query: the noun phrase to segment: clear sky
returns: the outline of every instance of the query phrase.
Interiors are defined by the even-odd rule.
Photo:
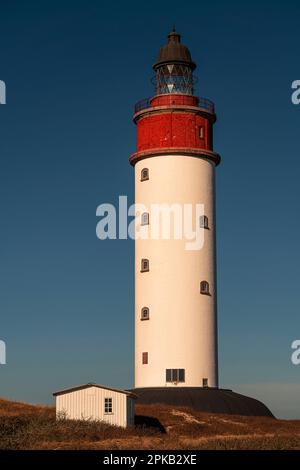
[[[0,367],[0,396],[32,402],[52,402],[51,393],[57,389],[92,381],[124,388],[133,385],[133,241],[101,241],[96,238],[96,207],[103,202],[117,203],[119,195],[126,195],[133,203],[133,171],[128,162],[129,155],[135,150],[135,127],[132,120],[134,102],[153,94],[151,67],[174,22],[197,63],[197,94],[212,99],[216,104],[218,119],[215,129],[214,149],[222,155],[222,162],[217,170],[219,348],[221,385],[261,398],[278,416],[300,418],[300,367],[291,364],[291,341],[300,338],[299,238],[300,107],[291,104],[291,82],[300,78],[299,57],[300,3],[290,1],[228,1],[116,2],[49,0],[41,1],[0,2],[0,78],[7,84],[7,104],[0,107],[0,315],[0,338],[7,343],[7,365]]]

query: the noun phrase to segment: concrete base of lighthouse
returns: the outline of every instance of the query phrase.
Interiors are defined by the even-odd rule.
[[[149,388],[136,388],[131,390],[137,397],[136,404],[163,404],[173,406],[188,407],[198,411],[213,413],[252,416],[259,416],[274,417],[270,410],[261,402],[255,399],[236,393],[231,390],[226,389],[191,387],[153,387]]]

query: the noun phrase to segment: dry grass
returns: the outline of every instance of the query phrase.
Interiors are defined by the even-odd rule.
[[[192,449],[300,449],[300,421],[293,421],[275,420],[271,418],[218,415],[197,412],[189,409],[171,407],[160,405],[137,405],[136,410],[136,427],[124,429],[97,422],[75,421],[65,420],[55,421],[55,411],[53,407],[31,405],[4,400],[0,400],[0,449]]]

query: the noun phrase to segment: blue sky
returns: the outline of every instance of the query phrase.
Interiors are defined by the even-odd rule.
[[[134,103],[154,93],[150,80],[153,74],[151,67],[174,22],[197,63],[197,94],[212,99],[216,104],[218,119],[215,129],[214,149],[222,155],[222,162],[217,171],[219,348],[221,385],[262,398],[278,416],[300,418],[300,368],[291,364],[291,341],[300,338],[299,240],[300,236],[299,134],[300,107],[291,104],[291,82],[300,78],[299,55],[300,6],[298,2],[221,2],[152,2],[143,4],[133,1],[109,3],[47,0],[2,2],[0,8],[0,78],[7,84],[7,104],[0,107],[0,208],[1,212],[0,277],[0,338],[7,343],[7,365],[0,367],[0,396],[33,402],[52,402],[51,391],[76,384],[93,381],[119,387],[133,386],[133,241],[101,241],[96,238],[96,207],[103,202],[117,203],[119,195],[128,195],[129,202],[133,202],[133,171],[128,162],[129,155],[135,150],[135,129],[132,119]]]

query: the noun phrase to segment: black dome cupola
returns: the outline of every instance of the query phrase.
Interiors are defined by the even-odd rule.
[[[176,93],[193,95],[193,71],[196,67],[196,65],[192,60],[188,47],[182,44],[180,34],[174,30],[168,34],[168,42],[165,46],[161,47],[157,61],[153,66],[156,73],[155,80],[156,90],[156,94]]]

